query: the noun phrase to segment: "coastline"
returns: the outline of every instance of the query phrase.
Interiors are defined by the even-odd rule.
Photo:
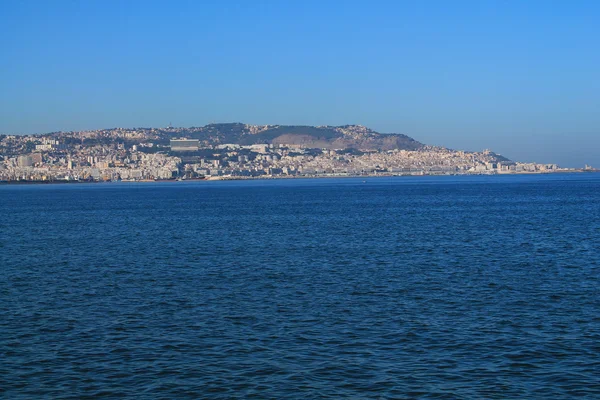
[[[586,173],[599,173],[600,170],[590,170],[577,169],[573,170],[563,170],[536,172],[495,173],[491,174],[481,173],[453,174],[403,174],[385,173],[362,175],[329,174],[309,175],[281,175],[273,176],[265,175],[253,177],[239,176],[210,176],[203,178],[181,179],[177,178],[169,179],[151,179],[106,181],[88,180],[24,180],[0,181],[0,185],[4,186],[15,185],[38,185],[93,184],[134,183],[164,183],[224,181],[267,180],[311,179],[354,178],[380,178],[385,177],[389,178],[394,177],[400,178],[415,177],[423,177],[427,176],[431,177],[450,176],[454,177],[493,176],[537,175],[575,174]]]

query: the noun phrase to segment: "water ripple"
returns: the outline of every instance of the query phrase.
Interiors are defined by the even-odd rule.
[[[0,397],[74,399],[98,397],[171,398],[287,398],[310,399],[333,398],[455,399],[480,398],[600,398],[600,350],[600,180],[592,177],[465,178],[449,182],[443,179],[372,179],[366,184],[351,180],[285,182],[199,183],[178,185],[112,185],[0,188]]]

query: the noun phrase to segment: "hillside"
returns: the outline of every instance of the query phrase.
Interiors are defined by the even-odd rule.
[[[306,147],[327,148],[352,148],[364,150],[385,150],[398,149],[415,150],[423,147],[423,144],[403,134],[383,134],[359,125],[333,126],[266,125],[261,126],[238,123],[222,123],[220,124],[210,124],[203,127],[180,128],[175,132],[167,132],[172,136],[184,136],[190,138],[196,138],[208,144],[223,144],[227,143],[244,145],[259,144],[289,144],[302,145]]]

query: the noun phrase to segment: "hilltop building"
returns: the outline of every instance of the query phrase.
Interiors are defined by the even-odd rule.
[[[170,139],[170,145],[171,151],[199,151],[199,139]]]

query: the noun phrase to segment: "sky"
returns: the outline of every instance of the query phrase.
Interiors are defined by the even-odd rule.
[[[213,122],[242,122],[251,124],[364,125],[380,132],[404,133],[424,143],[474,151],[489,148],[512,159],[582,167],[584,163],[600,166],[600,2],[583,0],[473,1],[459,0],[329,1],[325,0],[235,1],[72,0],[34,1],[1,0],[0,5],[0,134],[23,134],[119,127],[201,126]]]

